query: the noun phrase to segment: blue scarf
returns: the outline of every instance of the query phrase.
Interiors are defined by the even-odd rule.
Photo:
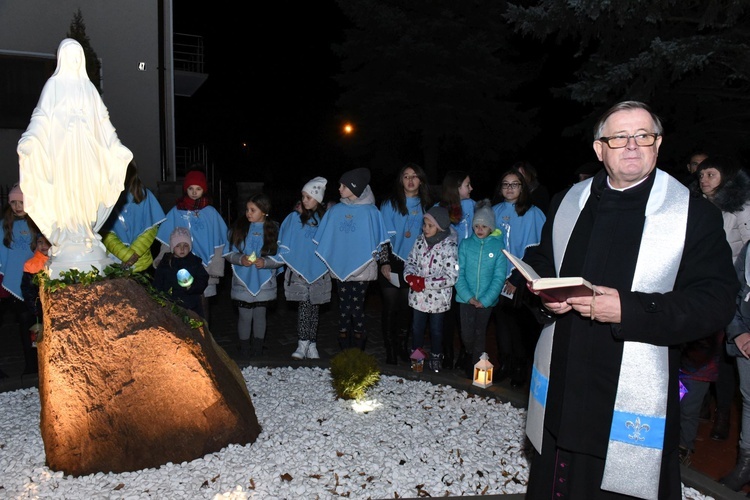
[[[0,274],[3,274],[2,286],[14,296],[20,300],[23,300],[21,285],[24,264],[28,260],[33,257],[34,253],[30,248],[33,236],[26,219],[16,219],[13,223],[12,229],[13,235],[13,241],[8,249],[0,240]]]
[[[365,267],[374,260],[380,246],[389,241],[380,211],[373,204],[351,204],[342,202],[336,204],[326,212],[313,239],[317,246],[316,254],[321,258],[330,270],[334,278],[344,281]]]
[[[145,191],[146,197],[139,203],[133,202],[133,195],[129,192],[127,193],[126,202],[118,214],[112,226],[112,230],[122,243],[130,245],[145,231],[162,222],[166,219],[165,213],[153,194],[147,188]]]
[[[161,243],[168,245],[170,236],[175,227],[185,227],[190,230],[193,244],[192,252],[202,259],[204,267],[208,265],[217,248],[228,249],[227,227],[222,217],[214,207],[207,206],[199,210],[180,210],[174,207],[166,214],[166,219],[159,227],[156,237]]]
[[[286,218],[281,225],[279,233],[279,258],[295,272],[304,278],[308,283],[312,283],[323,276],[328,270],[324,262],[315,255],[316,246],[313,239],[318,227],[310,224],[315,217],[311,219],[303,226],[301,222],[300,215],[297,211],[293,211]]]
[[[497,227],[505,234],[505,246],[511,254],[523,258],[527,248],[531,246],[537,246],[540,242],[542,227],[545,223],[546,217],[542,211],[536,206],[532,206],[523,216],[519,216],[516,212],[514,203],[506,202],[502,202],[493,206]],[[507,275],[509,276],[514,267],[509,263],[507,271]]]
[[[423,211],[420,197],[406,197],[407,215],[402,215],[394,204],[389,201],[383,203],[380,208],[386,230],[390,239],[393,254],[398,258],[405,262],[417,238],[422,232]]]
[[[260,269],[254,266],[245,266],[232,264],[232,268],[235,276],[240,280],[251,295],[256,296],[260,291],[264,284],[275,278],[279,269],[270,269],[266,268]],[[240,249],[233,245],[229,251],[250,255],[254,252],[257,257],[261,257],[261,250],[263,246],[264,238],[264,222],[258,222],[256,223],[251,223],[246,237],[244,241],[244,248]]]

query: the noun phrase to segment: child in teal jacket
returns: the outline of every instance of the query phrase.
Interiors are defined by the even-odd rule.
[[[474,364],[478,362],[485,349],[486,331],[493,307],[497,304],[506,277],[507,260],[502,251],[505,247],[501,231],[496,228],[495,216],[489,200],[483,200],[476,205],[473,221],[474,234],[462,242],[459,248],[459,275],[455,287],[460,316],[462,340],[464,344],[466,355],[461,364],[468,377],[472,377]]]

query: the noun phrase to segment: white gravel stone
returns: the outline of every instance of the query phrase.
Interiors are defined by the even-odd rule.
[[[361,414],[352,409],[352,401],[336,400],[329,371],[321,368],[248,368],[243,371],[262,430],[256,442],[246,446],[230,445],[223,450],[189,462],[122,474],[100,473],[76,478],[47,468],[39,426],[40,405],[38,391],[32,388],[0,394],[0,485],[3,497],[18,499],[56,498],[77,499],[226,499],[230,500],[312,498],[331,499],[341,495],[353,499],[440,496],[519,494],[525,493],[529,465],[523,452],[525,411],[495,400],[474,396],[447,386],[383,375],[379,383],[366,396],[373,409]],[[683,497],[690,500],[711,500],[690,488],[684,488]]]

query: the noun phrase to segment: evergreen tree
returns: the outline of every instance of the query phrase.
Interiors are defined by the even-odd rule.
[[[86,28],[80,8],[74,15],[70,25],[69,31],[65,37],[74,39],[80,43],[83,49],[86,62],[86,71],[90,79],[101,95],[101,63],[95,51],[91,46],[89,38],[86,33]]]
[[[649,103],[665,121],[667,139],[659,156],[684,159],[685,154],[699,145],[729,153],[739,153],[737,146],[746,147],[750,116],[750,71],[748,15],[750,4],[747,0],[621,0],[617,2],[602,2],[598,0],[537,0],[508,5],[507,17],[519,33],[541,39],[568,44],[572,70],[566,83],[555,90],[556,94],[589,107],[591,112],[574,133],[590,134],[592,122],[603,110],[619,100],[636,99]]]

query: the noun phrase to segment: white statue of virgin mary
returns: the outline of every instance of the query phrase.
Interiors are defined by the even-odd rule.
[[[25,197],[25,210],[52,245],[48,267],[51,277],[58,278],[60,272],[75,268],[83,272],[91,271],[91,265],[102,271],[111,261],[97,231],[107,219],[123,188],[127,167],[133,156],[130,150],[121,143],[109,118],[108,111],[95,87],[87,76],[83,49],[75,39],[65,39],[60,43],[57,53],[57,69],[45,84],[28,126],[17,146],[20,170],[20,185]]]

